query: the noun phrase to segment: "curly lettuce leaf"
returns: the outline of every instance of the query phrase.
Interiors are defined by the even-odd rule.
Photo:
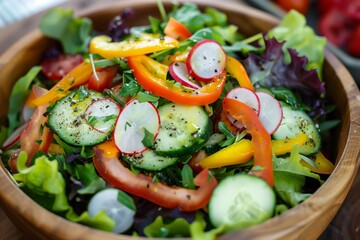
[[[309,168],[305,167],[301,164],[301,156],[299,152],[299,146],[295,145],[292,150],[288,158],[278,158],[274,157],[273,160],[274,173],[275,183],[274,188],[277,193],[283,201],[287,204],[292,207],[297,205],[311,196],[311,193],[303,193],[303,188],[305,184],[305,178],[308,177],[318,180],[321,185],[322,181],[319,175],[311,172]]]
[[[78,53],[86,53],[88,50],[88,43],[90,42],[92,30],[92,23],[90,19],[84,17],[78,18],[73,16],[73,10],[70,9],[54,8],[44,15],[41,20],[39,25],[40,29],[45,36],[58,40],[61,44],[65,53],[73,54]]]
[[[307,25],[305,17],[301,14],[295,10],[291,10],[285,15],[280,24],[279,24],[268,32],[269,37],[275,37],[279,41],[285,41],[285,43],[282,47],[285,55],[285,62],[288,63],[291,61],[291,57],[287,50],[288,48],[295,49],[299,54],[299,56],[306,56],[309,60],[306,65],[307,70],[315,69],[320,79],[322,79],[322,71],[324,59],[324,51],[326,44],[326,39],[323,37],[317,36],[313,29]]]
[[[300,57],[294,49],[287,49],[290,57],[290,63],[286,63],[284,52],[281,50],[285,42],[279,42],[274,38],[270,39],[265,39],[265,50],[259,55],[251,53],[243,62],[253,84],[260,84],[260,85],[268,88],[281,86],[296,90],[306,96],[313,95],[319,96],[325,94],[325,89],[324,84],[318,77],[316,70],[306,70],[306,66],[308,61],[306,57]]]
[[[58,162],[54,160],[52,161],[48,159],[45,155],[43,155],[35,159],[34,165],[28,167],[26,166],[27,156],[27,152],[21,151],[18,157],[17,166],[19,173],[13,175],[13,178],[19,183],[19,187],[35,201],[47,209],[60,215],[64,214],[67,219],[82,224],[107,231],[111,231],[115,225],[114,221],[104,212],[101,212],[93,218],[90,217],[87,211],[83,212],[80,216],[75,213],[69,204],[66,195],[66,188],[65,181],[59,170]]]
[[[225,227],[223,226],[206,231],[207,222],[205,221],[204,216],[201,212],[197,212],[195,221],[190,224],[190,230],[191,238],[194,240],[215,240],[217,236],[224,232]]]
[[[178,237],[188,237],[189,235],[189,224],[186,220],[182,218],[178,218],[169,223],[165,222],[162,216],[158,216],[153,222],[144,228],[144,232],[145,236],[150,237],[157,238]]]
[[[30,87],[32,83],[41,70],[41,66],[33,66],[27,73],[27,74],[20,78],[18,80],[13,87],[10,95],[9,104],[9,110],[7,116],[9,125],[8,129],[8,133],[12,133],[16,127],[20,125],[23,121],[21,115],[21,110],[24,105],[27,98],[31,91]]]

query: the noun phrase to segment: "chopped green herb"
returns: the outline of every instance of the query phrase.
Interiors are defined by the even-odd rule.
[[[133,199],[126,193],[123,191],[119,190],[117,198],[117,201],[125,206],[130,209],[134,211],[136,211],[136,206]]]
[[[142,142],[145,147],[152,147],[154,144],[154,135],[149,131],[145,128],[144,129],[143,127],[144,131],[145,134],[143,139]]]

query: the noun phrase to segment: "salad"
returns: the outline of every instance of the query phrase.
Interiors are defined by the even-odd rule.
[[[158,237],[191,237],[195,239],[214,238],[219,235],[259,224],[296,206],[311,196],[333,170],[328,139],[329,130],[338,124],[339,120],[328,118],[335,107],[327,102],[322,73],[325,39],[315,35],[300,13],[291,10],[280,24],[267,32],[248,37],[243,36],[236,26],[229,23],[225,14],[211,7],[202,11],[193,3],[174,4],[171,12],[166,12],[162,3],[158,1],[161,19],[149,16],[149,24],[145,26],[129,26],[127,21],[138,14],[131,9],[125,9],[109,23],[106,31],[95,31],[89,18],[73,16],[72,10],[56,8],[45,14],[39,26],[44,35],[55,40],[56,44],[46,51],[40,63],[36,63],[14,86],[10,98],[8,125],[1,128],[2,149],[0,158],[20,188],[35,201],[50,211],[71,221],[105,231],[137,236]]]

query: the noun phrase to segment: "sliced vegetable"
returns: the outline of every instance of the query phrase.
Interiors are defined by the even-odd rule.
[[[273,176],[272,157],[271,140],[270,136],[267,131],[263,126],[254,110],[249,107],[243,103],[233,99],[225,98],[223,102],[223,109],[227,112],[233,117],[244,125],[248,132],[252,137],[252,142],[254,149],[254,167],[251,173],[260,177],[266,180],[270,186],[273,186],[274,181]]]
[[[302,164],[307,167],[313,172],[321,174],[331,174],[335,168],[334,164],[331,162],[319,151],[314,156],[314,163],[316,166],[316,168],[309,164],[305,161],[301,161]]]
[[[241,63],[235,58],[228,55],[227,54],[226,61],[226,71],[239,82],[240,87],[249,88],[247,89],[254,90],[254,88],[252,83],[242,63]]]
[[[98,54],[105,58],[110,59],[114,58],[134,56],[138,55],[147,54],[162,50],[174,48],[178,46],[179,42],[172,38],[167,36],[163,37],[157,34],[144,34],[139,37],[119,42],[111,42],[111,37],[104,35],[96,36],[91,40],[89,49],[90,53]]]
[[[33,103],[34,105],[39,106],[59,99],[65,96],[66,95],[66,91],[72,88],[73,87],[82,85],[86,83],[89,79],[92,73],[92,69],[91,64],[84,62],[76,67],[63,78],[43,96],[40,97],[34,100]]]
[[[148,102],[143,102],[141,103],[137,100],[133,100],[127,104],[121,112],[119,117],[117,120],[114,132],[114,140],[116,145],[120,151],[126,154],[137,154],[141,153],[147,149],[143,142],[146,135],[146,131],[151,134],[150,138],[155,139],[158,133],[160,124],[160,120],[159,116],[158,111],[154,105]]]
[[[141,174],[136,175],[128,169],[122,165],[118,158],[114,156],[107,158],[101,149],[96,146],[94,149],[95,153],[93,160],[95,166],[100,175],[107,181],[115,187],[129,193],[146,199],[163,207],[170,208],[174,208],[178,207],[184,211],[193,211],[205,207],[209,201],[213,190],[217,184],[216,178],[206,169],[202,170],[194,179],[194,184],[199,187],[195,190],[187,189],[180,187],[171,187],[159,182],[154,182],[151,177]]]
[[[34,93],[32,90],[31,92],[27,98],[22,108],[21,113],[22,118],[23,122],[25,122],[29,121],[31,117],[35,111],[36,106],[31,102],[36,98]]]
[[[282,122],[283,116],[282,106],[281,106],[280,102],[269,94],[264,92],[256,92],[257,97],[258,96],[260,104],[259,119],[263,125],[270,135],[272,135],[279,127]]]
[[[222,73],[224,71],[226,64],[226,54],[220,44],[213,40],[206,39],[200,41],[193,47],[189,53],[186,64],[187,64],[187,68],[191,76],[192,76],[196,79],[204,81],[211,81],[215,77]]]
[[[187,67],[185,63],[181,62],[172,62],[169,66],[169,72],[174,79],[179,82],[183,85],[194,89],[198,89],[201,87],[196,83],[194,82],[187,69]]]
[[[87,108],[85,112],[85,118],[88,124],[92,126],[92,127],[100,132],[104,133],[108,133],[113,130],[114,126],[114,123],[118,116],[120,111],[120,107],[115,101],[110,98],[101,98],[92,102]]]
[[[93,127],[95,124],[90,125],[89,116],[98,116],[98,113],[89,113],[91,109],[87,112],[87,110],[91,104],[105,98],[102,94],[91,90],[86,90],[81,88],[71,93],[53,105],[53,106],[49,112],[48,125],[62,140],[71,145],[78,146],[91,146],[105,141],[110,134],[107,132],[102,132]],[[105,124],[110,127],[114,125],[116,121],[116,116],[115,118],[103,119],[109,122]],[[101,101],[94,106],[101,104]]]
[[[276,197],[272,188],[262,179],[258,177],[246,174],[238,174],[227,177],[221,181],[214,191],[209,204],[209,216],[212,223],[215,227],[225,226],[225,231],[237,230],[261,223],[273,216],[276,203]]]
[[[301,146],[299,150],[301,154],[309,155],[318,152],[321,146],[321,137],[318,130],[315,125],[313,121],[304,111],[293,109],[289,106],[283,103],[283,116],[282,123],[273,135],[274,139],[285,139],[292,138],[300,134],[300,133],[304,133],[308,138],[306,142]]]
[[[92,74],[88,82],[88,87],[89,89],[101,92],[106,88],[109,88],[111,84],[112,80],[113,80],[117,73],[118,67],[116,64],[115,66],[113,66],[102,68],[96,69],[96,72]]]
[[[256,112],[258,116],[260,112],[260,103],[259,98],[256,93],[249,89],[247,88],[239,87],[231,90],[227,93],[226,98],[229,98],[234,99],[243,103],[254,109],[255,113]],[[230,115],[226,114],[230,122],[234,125],[239,129],[243,129],[245,127],[244,126]]]
[[[42,71],[47,78],[51,80],[57,81],[62,79],[65,75],[72,71],[73,69],[84,61],[83,57],[79,54],[60,54],[57,56],[52,58],[48,58],[44,59],[41,63],[42,69]]]
[[[117,233],[122,233],[128,230],[132,226],[134,219],[135,211],[129,208],[119,201],[118,198],[120,191],[117,189],[112,188],[108,188],[97,193],[92,197],[89,203],[88,207],[88,211],[91,218],[93,218],[99,214],[100,212],[105,211],[108,216],[113,220],[114,220],[116,224],[112,230],[112,232]]]
[[[4,142],[2,146],[2,149],[5,150],[12,147],[13,145],[19,141],[21,135],[24,131],[27,126],[28,126],[28,122],[25,123],[14,130],[8,137]]]
[[[174,85],[166,80],[166,74],[168,70],[168,67],[144,55],[128,57],[128,63],[130,68],[134,70],[134,75],[141,86],[146,90],[158,96],[162,97],[178,104],[189,105],[206,105],[215,102],[220,96],[226,80],[226,72],[223,72],[214,78],[213,80],[197,90]]]
[[[178,40],[182,41],[188,38],[192,35],[191,33],[186,26],[172,17],[171,16],[164,30],[164,33],[168,36]]]
[[[189,155],[199,150],[207,141],[212,133],[212,125],[209,117],[202,107],[198,106],[187,106],[170,103],[158,108],[161,123],[159,133],[156,139],[154,147],[157,153],[164,156],[180,156]]]

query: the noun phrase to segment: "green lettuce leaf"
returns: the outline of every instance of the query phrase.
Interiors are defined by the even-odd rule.
[[[223,226],[216,228],[214,228],[208,231],[205,230],[207,225],[206,220],[205,222],[204,216],[201,212],[197,212],[195,222],[191,223],[190,228],[191,238],[194,240],[215,240],[217,236],[224,232],[224,228]]]
[[[289,64],[290,60],[290,57],[287,49],[290,48],[294,49],[298,52],[300,56],[306,56],[309,61],[307,64],[307,69],[309,70],[314,69],[318,70],[318,74],[320,79],[322,79],[322,71],[324,59],[324,51],[326,44],[326,39],[323,37],[317,36],[313,29],[306,25],[306,20],[304,16],[295,10],[290,10],[287,14],[278,25],[269,31],[268,35],[271,39],[271,37],[275,37],[279,41],[286,41],[283,47],[283,51],[285,55],[285,59]]]
[[[41,70],[41,66],[33,66],[27,73],[27,74],[20,78],[18,80],[13,87],[10,95],[9,104],[9,109],[7,117],[9,125],[8,129],[8,133],[12,133],[14,129],[22,123],[21,112],[23,105],[24,105],[28,95],[30,94],[31,90],[30,88],[31,84]]]
[[[88,44],[91,38],[92,28],[92,23],[90,19],[84,17],[78,18],[73,16],[73,10],[70,9],[54,8],[43,16],[40,22],[40,29],[45,36],[58,40],[61,44],[65,53],[73,54],[78,53],[86,53],[88,50]]]
[[[173,221],[169,223],[165,223],[162,217],[163,216],[158,216],[153,222],[144,228],[144,232],[145,236],[150,237],[166,238],[171,237],[188,237],[189,235],[189,229],[190,225],[189,224],[186,220],[182,218],[178,218]]]

